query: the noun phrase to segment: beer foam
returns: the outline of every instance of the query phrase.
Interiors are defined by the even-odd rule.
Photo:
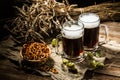
[[[75,39],[79,38],[83,36],[83,31],[84,31],[83,27],[82,27],[78,25],[70,25],[72,26],[67,26],[63,27],[62,34],[63,37],[70,39]]]
[[[78,21],[78,25],[80,21],[81,22],[83,23],[85,28],[93,28],[98,27],[100,23],[99,16],[93,13],[87,13],[80,15]]]

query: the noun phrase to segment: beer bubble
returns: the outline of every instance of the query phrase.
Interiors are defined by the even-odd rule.
[[[70,26],[64,26],[62,32],[63,37],[70,39],[75,39],[79,38],[83,36],[83,32],[84,30],[82,25],[82,27],[78,25],[72,25]]]
[[[93,13],[83,13],[85,14],[81,14],[79,17],[78,21],[78,25],[80,21],[81,22],[83,23],[85,28],[94,28],[98,27],[100,22],[99,17],[99,16]]]

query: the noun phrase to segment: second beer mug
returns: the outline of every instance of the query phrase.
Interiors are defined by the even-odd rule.
[[[83,40],[84,28],[82,23],[79,23],[79,26],[77,22],[68,21],[64,23],[63,26],[62,30],[62,34],[63,40],[62,38],[63,48],[63,57],[68,59],[72,61],[80,61],[78,60],[82,59],[83,55]]]
[[[96,50],[98,48],[99,38],[99,28],[101,27],[100,23],[100,19],[99,16],[93,13],[84,13],[80,15],[78,19],[78,24],[82,22],[84,25],[84,49],[87,50],[91,50],[89,51],[93,50]],[[103,25],[102,27],[104,27],[105,32],[105,36],[106,40],[104,41],[106,42],[108,34],[107,31],[107,26]]]

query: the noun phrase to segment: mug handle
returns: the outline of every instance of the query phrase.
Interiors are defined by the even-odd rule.
[[[108,26],[104,24],[100,24],[100,28],[103,27],[104,29],[105,34],[105,38],[104,41],[99,42],[99,45],[106,44],[107,43],[109,39],[108,40],[108,35],[109,29],[108,31]]]

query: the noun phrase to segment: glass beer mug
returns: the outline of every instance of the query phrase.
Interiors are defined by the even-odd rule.
[[[84,31],[84,27],[82,23],[79,23],[79,26],[77,22],[69,21],[68,21],[64,23],[62,29],[62,38],[63,52],[63,57],[68,59],[72,61],[80,61],[83,57],[83,50],[84,52],[83,43],[83,39]]]
[[[108,30],[106,25],[100,24],[100,20],[99,16],[93,13],[84,13],[80,15],[78,19],[78,24],[81,23],[79,24],[83,23],[84,25],[84,49],[87,50],[91,50],[89,51],[93,50],[92,51],[97,49],[98,48],[99,40],[99,31],[100,27],[104,27],[105,33],[105,41],[104,42],[106,43],[108,35]]]

